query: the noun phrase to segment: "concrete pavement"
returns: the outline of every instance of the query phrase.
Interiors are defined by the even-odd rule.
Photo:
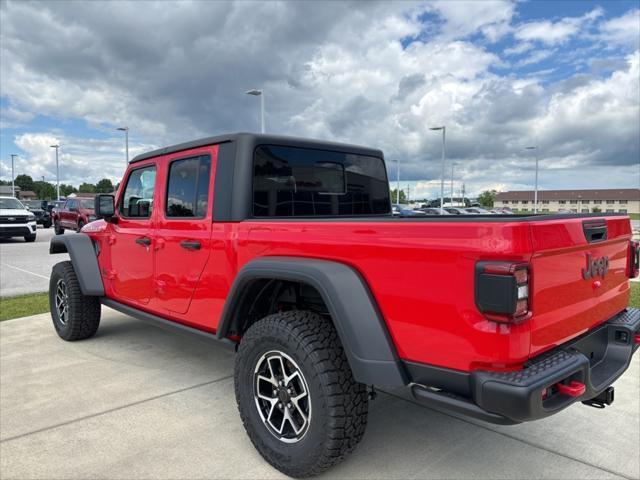
[[[53,228],[46,229],[38,228],[36,242],[26,244],[22,238],[0,239],[0,293],[2,297],[48,291],[50,271],[53,265],[68,258],[68,254],[49,255],[49,242],[54,233]],[[68,230],[64,235],[73,235],[76,233]]]
[[[261,459],[248,440],[237,413],[233,391],[233,353],[200,340],[169,333],[104,308],[103,321],[96,338],[69,344],[56,337],[48,313],[0,323],[0,477],[4,479],[45,478],[147,478],[284,478]],[[439,413],[415,404],[402,390],[384,391],[371,403],[368,430],[361,445],[347,461],[326,473],[324,478],[624,478],[631,479],[640,477],[639,359],[637,355],[630,370],[616,383],[616,402],[604,411],[577,405],[551,418],[521,426],[499,427]]]

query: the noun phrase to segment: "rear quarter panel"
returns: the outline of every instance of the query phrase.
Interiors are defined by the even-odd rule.
[[[349,264],[364,277],[380,307],[399,355],[403,359],[467,371],[478,366],[501,369],[525,361],[529,354],[530,328],[528,324],[510,326],[487,321],[476,309],[474,298],[474,265],[480,259],[528,261],[532,249],[529,227],[526,223],[467,222],[406,222],[402,220],[377,222],[321,221],[269,221],[243,221],[238,226],[237,241],[238,269],[255,257],[273,255],[290,255],[334,260]]]

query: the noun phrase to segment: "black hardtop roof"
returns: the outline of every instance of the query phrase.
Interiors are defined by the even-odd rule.
[[[187,142],[161,148],[138,155],[129,161],[132,163],[159,156],[204,146],[232,142],[244,143],[251,144],[256,146],[262,144],[271,144],[300,147],[323,149],[379,157],[383,157],[382,150],[355,145],[297,137],[277,135],[240,132],[207,137]]]

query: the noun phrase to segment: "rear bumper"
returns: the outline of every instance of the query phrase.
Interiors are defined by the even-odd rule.
[[[597,396],[610,386],[628,367],[632,357],[639,346],[634,339],[640,332],[640,309],[629,308],[595,329],[573,341],[528,362],[522,370],[507,372],[475,371],[468,376],[469,386],[469,396],[464,395],[446,394],[418,385],[412,387],[413,394],[418,399],[431,403],[442,403],[441,409],[454,410],[489,422],[502,424],[517,423],[543,418],[558,412],[575,402],[589,400]],[[584,392],[573,396],[561,391],[558,384],[568,385],[572,382],[583,384]]]

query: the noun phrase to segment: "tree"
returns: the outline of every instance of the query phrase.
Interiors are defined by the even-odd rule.
[[[55,186],[48,182],[40,181],[34,181],[34,191],[38,199],[47,200],[51,200],[56,198],[56,191]]]
[[[391,201],[393,204],[397,204],[397,189],[393,189],[392,191],[391,189]],[[405,193],[401,188],[400,193],[400,203],[402,204],[406,204],[406,197]]]
[[[114,187],[110,179],[104,178],[97,182],[97,183],[95,187],[95,192],[98,193],[110,193],[114,191]]]
[[[95,193],[96,191],[96,187],[94,184],[86,183],[86,182],[79,185],[78,191],[81,193]]]
[[[78,190],[74,187],[71,185],[64,184],[60,184],[60,195],[64,197],[66,197],[72,193],[76,193]]]
[[[495,190],[489,190],[482,192],[478,197],[478,202],[484,207],[489,207],[489,208],[493,207],[495,197],[498,192]]]
[[[24,174],[19,174],[15,179],[15,185],[19,187],[23,191],[34,191],[34,182],[31,176]]]

